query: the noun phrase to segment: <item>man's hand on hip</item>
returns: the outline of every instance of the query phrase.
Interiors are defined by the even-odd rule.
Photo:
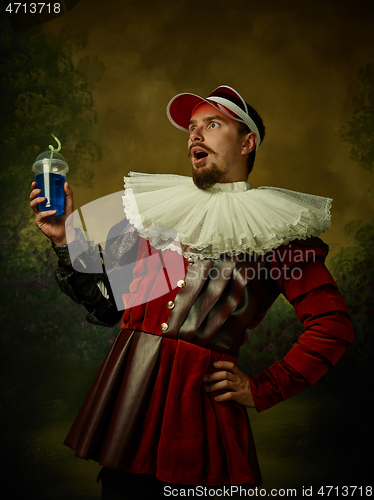
[[[212,365],[219,370],[218,371],[208,374],[204,377],[204,382],[207,382],[205,389],[208,392],[227,390],[228,391],[214,397],[215,401],[220,402],[230,401],[235,401],[244,406],[252,408],[255,408],[255,403],[252,394],[249,377],[236,366],[233,362],[227,361],[217,361]]]

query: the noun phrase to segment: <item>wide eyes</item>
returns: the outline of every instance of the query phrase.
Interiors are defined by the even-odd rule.
[[[210,122],[209,122],[207,127],[208,129],[212,129],[219,128],[220,124],[218,122],[214,121]],[[196,125],[191,125],[189,129],[189,133],[191,133],[196,129]]]

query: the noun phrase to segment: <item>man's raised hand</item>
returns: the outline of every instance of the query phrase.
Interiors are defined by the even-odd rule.
[[[65,201],[65,209],[63,215],[56,217],[52,217],[58,211],[54,210],[39,212],[38,205],[46,200],[46,198],[40,196],[41,190],[36,188],[36,182],[34,181],[31,186],[32,190],[30,197],[31,200],[30,205],[36,215],[35,219],[35,223],[43,233],[46,236],[57,246],[62,245],[67,243],[65,225],[66,218],[74,211],[73,193],[66,181],[64,185]]]

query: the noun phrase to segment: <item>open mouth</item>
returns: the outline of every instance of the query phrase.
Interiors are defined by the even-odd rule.
[[[198,164],[203,162],[208,156],[209,153],[206,151],[198,147],[194,147],[191,151],[193,159],[194,164]]]

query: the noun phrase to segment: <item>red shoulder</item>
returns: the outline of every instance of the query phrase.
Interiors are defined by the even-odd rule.
[[[310,238],[303,240],[296,240],[286,245],[283,245],[272,251],[271,259],[268,259],[269,264],[273,269],[277,269],[277,273],[273,272],[277,285],[283,289],[284,293],[289,301],[293,300],[297,297],[306,293],[322,285],[330,284],[336,287],[336,283],[324,263],[328,252],[328,245],[323,242],[320,238]]]

